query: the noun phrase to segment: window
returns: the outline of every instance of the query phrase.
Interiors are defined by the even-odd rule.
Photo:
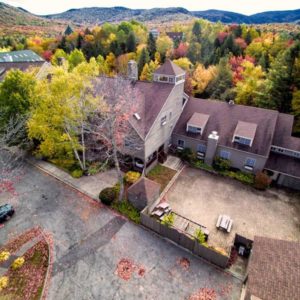
[[[249,167],[254,168],[256,161],[255,159],[251,158],[247,158],[246,161],[245,165]]]
[[[206,151],[206,145],[200,144],[198,144],[197,147],[197,152],[205,153]]]
[[[169,78],[166,76],[159,76],[158,79],[158,81],[164,82],[168,82]]]
[[[197,134],[201,134],[201,128],[192,126],[190,125],[188,125],[187,130],[188,132]]]
[[[169,76],[169,81],[170,83],[174,83],[174,78],[170,77]]]
[[[228,159],[229,161],[230,156],[230,152],[223,150],[221,150],[220,153],[220,157],[223,159]]]
[[[234,138],[234,142],[236,142],[240,144],[250,146],[251,144],[251,140],[246,138],[238,137],[240,136],[235,136]]]
[[[166,125],[167,121],[167,116],[163,116],[165,117],[162,117],[161,122],[161,126],[162,126]]]
[[[178,144],[177,142],[178,146],[179,147],[184,148],[185,146],[185,141],[183,140],[178,140]]]

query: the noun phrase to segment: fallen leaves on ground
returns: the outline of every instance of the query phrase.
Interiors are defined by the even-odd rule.
[[[132,260],[125,258],[124,258],[120,260],[117,266],[116,273],[120,278],[126,281],[130,280],[134,273],[135,271],[141,277],[143,277],[145,275],[146,271],[144,267],[134,263]]]
[[[185,258],[186,257],[182,257],[178,259],[177,262],[177,263],[182,269],[187,270],[188,270],[190,266],[190,262],[189,259]]]
[[[196,293],[192,294],[189,298],[189,300],[216,300],[217,298],[217,294],[214,289],[206,288],[200,288]]]

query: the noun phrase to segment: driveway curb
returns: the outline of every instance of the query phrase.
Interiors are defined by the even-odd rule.
[[[36,168],[53,177],[62,183],[71,187],[76,190],[82,194],[87,196],[98,203],[100,203],[99,202],[98,198],[97,198],[85,191],[79,188],[72,183],[67,180],[64,180],[58,176],[54,173],[41,166],[33,161],[29,159],[26,159],[27,163],[28,163]]]

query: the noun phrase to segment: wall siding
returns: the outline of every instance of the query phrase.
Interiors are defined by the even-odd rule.
[[[252,153],[240,151],[236,150],[236,149],[224,147],[220,145],[218,145],[216,153],[216,156],[220,155],[220,151],[223,150],[230,152],[230,159],[232,167],[240,169],[243,171],[247,171],[244,167],[247,158],[252,158],[256,160],[256,162],[253,170],[254,174],[255,172],[263,170],[267,160],[267,157],[263,157]],[[172,141],[173,145],[177,146],[177,143],[178,139],[184,140],[185,142],[185,147],[190,149],[195,152],[197,151],[197,145],[200,144],[206,145],[207,143],[204,141],[194,139],[184,136],[173,134],[172,139]]]
[[[146,139],[145,144],[145,159],[151,155],[154,152],[164,143],[166,149],[169,143],[172,132],[182,112],[182,104],[184,84],[175,85],[165,104],[162,110],[158,116],[149,133]],[[167,117],[167,122],[165,126],[161,126],[161,118],[166,115]],[[170,120],[170,112],[172,112],[172,117]]]

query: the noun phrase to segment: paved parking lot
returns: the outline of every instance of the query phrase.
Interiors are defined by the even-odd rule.
[[[55,248],[53,274],[49,295],[49,299],[77,300],[86,299],[163,299],[182,300],[187,299],[193,293],[202,288],[210,288],[215,290],[218,295],[217,299],[239,299],[241,286],[240,281],[197,258],[169,242],[164,240],[145,229],[129,222],[106,208],[101,206],[62,184],[51,177],[45,175],[33,167],[26,167],[26,173],[16,186],[19,195],[10,200],[16,207],[16,215],[0,229],[0,243],[4,244],[13,236],[34,226],[39,225],[53,234]],[[124,274],[117,272],[120,261],[128,264]],[[0,194],[0,204],[7,202],[8,195]],[[125,275],[125,279],[120,278]]]
[[[276,189],[272,189],[265,191],[258,191],[237,181],[232,179],[210,174],[204,171],[190,168],[184,170],[166,195],[167,199],[174,211],[208,228],[210,232],[209,243],[215,246],[223,247],[228,250],[234,239],[236,232],[248,238],[252,239],[257,235],[286,240],[300,241],[300,193],[288,193],[282,190]],[[219,214],[225,214],[230,216],[233,220],[233,226],[230,234],[223,232],[215,228]]]

